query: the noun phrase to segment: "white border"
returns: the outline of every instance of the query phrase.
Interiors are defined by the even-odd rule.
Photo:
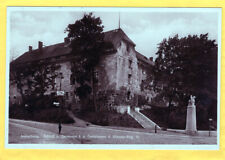
[[[7,22],[6,53],[6,97],[5,116],[5,148],[12,149],[102,149],[106,150],[111,149],[120,149],[143,150],[219,150],[220,128],[220,104],[221,82],[221,32],[222,8],[131,8],[119,7],[115,8],[109,7],[7,7]],[[9,110],[9,78],[10,46],[10,17],[12,11],[64,11],[69,12],[67,11],[91,12],[89,11],[96,12],[179,12],[191,12],[189,13],[198,12],[213,12],[218,13],[218,78],[217,85],[218,83],[217,94],[217,127],[218,125],[217,134],[217,145],[178,145],[180,144],[174,145],[159,145],[151,144],[147,145],[135,144],[136,145],[131,144],[127,145],[128,144],[108,144],[104,145],[100,144],[8,144],[8,132]]]

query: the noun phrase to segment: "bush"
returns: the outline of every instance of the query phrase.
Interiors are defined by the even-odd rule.
[[[149,102],[148,101],[145,97],[146,96],[138,95],[138,106],[140,107],[144,105],[148,105]]]
[[[146,109],[141,111],[142,113],[148,117],[157,124],[161,127],[165,128],[180,129],[185,129],[186,127],[186,120],[187,108],[185,107],[175,107],[171,110],[169,116],[168,113],[169,112],[168,108],[164,107],[153,107],[150,109]],[[207,130],[209,129],[208,114],[208,109],[205,107],[199,105],[196,107],[196,111],[197,129],[200,130]],[[212,124],[212,129],[216,129],[217,128],[216,123],[216,118],[214,118]]]
[[[55,108],[53,107],[45,109],[40,109],[30,110],[25,108],[21,106],[13,106],[9,108],[9,118],[21,119],[26,120],[31,120],[35,121],[44,122],[58,123],[61,116],[61,122],[64,123],[74,123],[74,120],[67,114],[66,110],[59,110],[59,108]]]
[[[168,110],[167,108],[159,107],[152,107],[151,109],[147,109],[141,110],[141,114],[142,113],[148,117],[154,122],[161,127],[166,128],[168,128],[167,123],[167,114]]]
[[[121,114],[114,111],[104,111],[100,112],[86,111],[81,111],[83,112],[75,113],[75,115],[76,115],[80,118],[93,124],[104,126],[118,126],[127,127],[138,128],[142,128],[134,119],[127,114]]]

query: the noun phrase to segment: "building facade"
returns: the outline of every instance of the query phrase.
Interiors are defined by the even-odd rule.
[[[97,83],[94,85],[96,93],[96,98],[99,109],[123,108],[123,106],[135,106],[139,105],[140,97],[150,102],[155,95],[153,89],[150,87],[152,79],[152,70],[154,63],[152,58],[149,59],[136,51],[135,48],[135,43],[131,41],[129,37],[124,33],[122,29],[118,29],[105,32],[105,39],[103,40],[111,42],[116,50],[115,52],[102,56],[100,62],[95,69],[95,75],[97,79]],[[63,44],[61,43],[49,46],[43,47],[43,43],[39,41],[39,48],[33,51],[31,46],[28,51],[10,63],[10,87],[9,91],[10,104],[21,104],[26,93],[33,89],[29,85],[29,79],[33,79],[31,75],[23,76],[19,75],[15,76],[21,66],[28,66],[33,63],[37,65],[42,62],[46,64],[45,67],[53,64],[59,66],[56,71],[60,76],[54,76],[54,82],[49,85],[45,91],[45,94],[48,95],[59,90],[63,90],[65,94],[64,98],[67,105],[74,107],[74,104],[79,103],[79,99],[74,92],[77,86],[75,80],[71,76],[72,72],[71,72],[73,57],[70,53],[72,49],[69,47],[69,43],[66,38]],[[50,72],[46,74],[54,74]]]

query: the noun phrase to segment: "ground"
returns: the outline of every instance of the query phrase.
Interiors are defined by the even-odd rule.
[[[9,122],[9,144],[216,144],[218,139],[214,135],[209,137],[208,135],[189,136],[181,133],[166,131],[157,131],[157,133],[153,130],[137,129],[133,128],[115,127],[105,127],[93,125],[86,125],[77,121],[79,124],[66,125],[62,125],[62,130],[61,134],[58,134],[58,124],[29,121],[22,120],[10,119]]]

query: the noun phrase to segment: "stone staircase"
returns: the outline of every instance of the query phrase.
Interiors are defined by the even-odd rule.
[[[137,110],[129,109],[131,110],[127,113],[136,120],[143,128],[148,129],[155,129],[155,126],[157,126],[157,129],[161,129],[159,126],[148,118]]]

